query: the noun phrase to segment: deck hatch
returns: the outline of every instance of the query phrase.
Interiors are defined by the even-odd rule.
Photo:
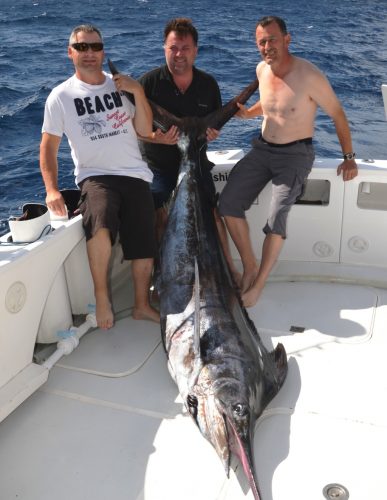
[[[375,182],[360,182],[358,192],[357,203],[358,207],[362,209],[375,210],[380,210],[387,211],[387,183]]]

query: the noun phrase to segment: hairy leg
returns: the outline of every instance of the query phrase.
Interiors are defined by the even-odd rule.
[[[226,226],[234,242],[241,257],[243,268],[243,274],[240,287],[242,293],[249,289],[257,277],[258,271],[258,265],[253,250],[250,235],[249,227],[246,219],[230,216],[225,216]]]
[[[284,241],[281,235],[271,233],[266,235],[263,245],[262,252],[262,257],[258,273],[253,284],[242,296],[242,300],[245,307],[251,307],[255,305],[259,298],[268,277],[280,254]]]
[[[109,229],[101,228],[96,233],[86,244],[90,268],[94,286],[94,291],[96,302],[96,315],[97,325],[103,329],[108,329],[112,327],[114,323],[114,317],[109,296],[108,283],[108,272],[111,253],[111,243]]]

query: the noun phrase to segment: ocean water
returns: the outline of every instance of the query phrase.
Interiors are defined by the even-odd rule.
[[[312,61],[326,74],[342,103],[350,123],[355,150],[360,158],[387,158],[387,129],[381,93],[381,83],[387,83],[387,0],[181,0],[175,3],[164,0],[31,0],[1,0],[0,9],[0,232],[7,230],[7,217],[20,213],[22,204],[29,201],[44,201],[45,193],[39,170],[39,147],[44,104],[50,90],[73,73],[73,67],[67,56],[68,37],[73,27],[84,22],[96,24],[103,31],[106,53],[120,70],[136,77],[164,62],[162,32],[167,19],[178,16],[191,17],[199,32],[199,52],[196,65],[217,77],[225,103],[254,78],[256,64],[260,59],[254,39],[256,21],[263,15],[274,14],[285,18],[292,37],[291,49],[294,54]],[[251,139],[259,126],[259,120],[244,121],[233,118],[223,129],[219,139],[210,145],[210,149],[242,148],[248,150]],[[341,153],[333,124],[327,116],[319,112],[316,123],[315,145],[318,156],[338,157]],[[59,164],[60,188],[74,187],[73,167],[66,139],[60,147]]]

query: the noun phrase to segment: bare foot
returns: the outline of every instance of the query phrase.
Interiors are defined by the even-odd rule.
[[[149,320],[158,323],[160,322],[160,316],[158,311],[151,306],[149,304],[148,306],[140,308],[133,308],[132,317],[136,320]]]
[[[98,327],[105,330],[112,328],[114,324],[114,317],[110,302],[107,297],[103,297],[97,298],[96,296],[96,319]]]
[[[252,307],[257,303],[259,298],[262,291],[262,287],[256,285],[252,287],[246,292],[242,294],[242,300],[244,307]]]

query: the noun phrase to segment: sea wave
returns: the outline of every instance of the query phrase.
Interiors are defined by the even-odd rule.
[[[0,115],[1,119],[8,117],[14,117],[18,113],[24,112],[24,111],[28,112],[29,108],[35,104],[41,101],[41,94],[40,90],[36,92],[26,95],[14,89],[8,87],[0,88],[0,102],[6,103],[0,105]]]
[[[296,2],[264,0],[224,0],[218,3],[211,0],[180,0],[176,5],[166,0],[132,0],[128,2],[84,0],[80,3],[73,0],[28,0],[22,1],[0,0],[0,220],[4,220],[32,195],[44,200],[44,189],[39,170],[38,155],[45,98],[51,89],[73,73],[73,66],[67,55],[68,37],[73,26],[85,22],[95,23],[103,32],[107,56],[115,62],[119,70],[137,77],[164,62],[163,31],[167,19],[183,15],[191,18],[199,31],[198,67],[213,74],[219,83],[224,103],[255,78],[255,67],[260,58],[255,42],[255,24],[262,15],[276,13],[286,19],[291,36],[291,51],[297,56],[306,58],[318,66],[327,76],[343,105],[350,123],[354,145],[359,157],[387,158],[387,130],[380,89],[381,83],[387,83],[387,42],[385,34],[387,11],[378,0],[325,0],[300,0]],[[260,128],[260,119],[248,121],[233,119],[223,129],[218,140],[210,144],[211,149],[249,148],[252,137]],[[318,156],[337,156],[341,154],[332,120],[319,111],[316,122],[315,147]],[[59,158],[60,162],[60,187],[73,187],[73,165],[66,141],[62,141]]]

